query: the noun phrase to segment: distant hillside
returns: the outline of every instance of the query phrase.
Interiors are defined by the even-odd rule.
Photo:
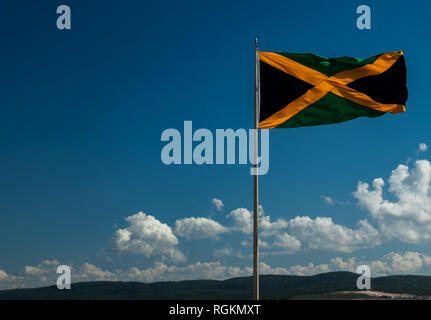
[[[72,283],[72,290],[59,290],[54,286],[30,289],[16,289],[0,291],[0,300],[19,299],[31,300],[36,299],[158,299],[162,300],[179,299],[227,299],[231,300],[240,299],[250,299],[252,290],[252,277],[242,277],[222,281],[208,280],[179,281],[147,283],[135,282],[90,282]],[[348,291],[357,291],[356,284],[357,274],[346,272],[333,272],[311,276],[264,275],[260,277],[262,299],[346,299],[357,298],[358,294],[342,293]],[[422,296],[431,296],[431,276],[390,276],[372,279],[372,289],[376,291],[395,293],[405,293]]]

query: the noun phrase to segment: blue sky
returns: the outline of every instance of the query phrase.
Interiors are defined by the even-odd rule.
[[[391,171],[412,158],[408,165],[413,170],[416,159],[429,159],[427,152],[417,152],[419,143],[429,143],[428,75],[431,71],[428,61],[429,44],[422,36],[428,32],[431,8],[426,1],[368,1],[372,14],[372,30],[357,30],[356,9],[362,1],[324,1],[235,1],[152,1],[84,1],[2,2],[1,7],[0,32],[2,41],[0,89],[0,271],[0,287],[41,284],[19,279],[34,276],[25,267],[43,268],[58,262],[75,266],[83,273],[93,269],[93,276],[116,277],[114,270],[147,269],[161,264],[177,268],[172,278],[190,277],[186,267],[204,263],[214,263],[206,267],[240,268],[222,275],[208,272],[196,275],[220,277],[247,274],[251,261],[251,246],[240,245],[250,237],[241,231],[231,211],[241,208],[252,209],[252,182],[248,165],[189,165],[167,166],[160,161],[161,133],[166,128],[182,129],[184,120],[192,120],[194,128],[250,128],[253,120],[253,38],[258,37],[261,51],[310,52],[329,57],[350,56],[365,58],[387,51],[404,50],[407,62],[409,96],[406,113],[373,119],[364,118],[336,125],[270,131],[270,171],[260,179],[261,204],[267,217],[278,223],[270,226],[280,234],[287,234],[302,243],[300,248],[284,254],[273,254],[287,248],[276,247],[277,236],[268,237],[268,254],[261,258],[270,268],[327,264],[336,257],[368,262],[401,258],[410,263],[419,259],[423,268],[406,270],[410,272],[428,273],[431,248],[426,236],[413,240],[391,232],[401,220],[414,231],[427,235],[428,229],[417,229],[420,223],[426,228],[431,212],[427,191],[421,195],[422,208],[401,208],[402,219],[388,216],[365,202],[370,193],[354,196],[359,181],[370,183],[381,176],[386,183],[382,197],[403,206],[408,204],[389,191]],[[331,249],[312,245],[318,237],[310,228],[322,228],[316,217],[330,217],[335,227],[321,237],[338,237],[331,230],[346,228],[349,240],[365,237],[346,251],[331,245]],[[213,238],[190,240],[176,228],[176,221],[191,217],[202,217],[218,223],[205,225],[226,231]],[[118,230],[129,230],[138,242],[180,251],[185,259],[171,259],[165,248],[154,249],[151,253],[118,247]],[[145,225],[153,223],[174,237],[166,244],[132,231],[133,226],[124,219],[142,211],[146,216],[134,216]],[[56,9],[59,4],[68,4],[72,12],[72,30],[58,30]],[[415,191],[409,188],[429,172],[425,164],[403,187],[414,199]],[[296,217],[308,217],[312,221],[305,230],[290,230]],[[366,220],[378,234],[372,236],[355,225],[361,220]],[[210,201],[215,198],[223,201],[224,207],[219,211]],[[159,278],[119,277],[142,280],[171,279],[164,273]],[[332,205],[325,202],[321,195],[336,199]],[[423,209],[422,219],[414,215]],[[291,226],[282,229],[285,220]]]

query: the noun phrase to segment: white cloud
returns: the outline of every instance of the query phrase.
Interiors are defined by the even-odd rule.
[[[274,245],[283,249],[288,253],[292,253],[298,251],[301,247],[301,242],[296,238],[292,236],[285,232],[276,236],[276,240],[274,244]]]
[[[325,218],[319,217],[312,219],[309,217],[304,216],[294,218],[289,221],[289,233],[294,237],[299,240],[304,249],[337,251],[344,252],[351,252],[357,249],[362,248],[373,247],[380,244],[380,239],[378,231],[371,226],[366,220],[362,220],[357,223],[358,229],[353,229],[340,225],[334,223],[331,218]]]
[[[260,249],[266,249],[270,248],[270,247],[269,243],[263,240],[259,239],[258,244]]]
[[[358,227],[353,229],[340,225],[334,223],[331,218],[318,217],[314,219],[307,216],[299,216],[288,221],[281,218],[272,222],[270,216],[264,215],[261,209],[259,232],[260,239],[275,238],[273,242],[260,246],[265,249],[273,249],[275,246],[284,250],[281,252],[273,252],[273,254],[292,253],[301,249],[334,251],[343,252],[351,252],[357,249],[373,247],[381,244],[381,240],[378,231],[365,220],[362,220],[357,223]],[[253,222],[252,213],[248,209],[242,208],[238,208],[230,213],[227,217],[233,218],[234,222],[232,229],[242,232],[247,235],[251,235]],[[267,250],[265,254],[272,254]]]
[[[416,159],[421,152],[426,152],[428,148],[427,144],[425,143],[419,143],[419,144],[413,155],[407,159],[409,160],[406,161],[406,165],[410,165],[408,164],[414,159]]]
[[[259,268],[260,274],[265,275],[271,274],[276,275],[288,275],[307,276],[316,274],[325,273],[331,271],[327,264],[320,264],[316,265],[313,263],[309,263],[305,265],[295,265],[288,267],[272,267],[264,262],[259,262]],[[246,266],[245,270],[250,274],[252,274],[252,268]]]
[[[333,198],[329,196],[327,196],[321,195],[320,197],[329,205],[333,205],[335,202]]]
[[[42,261],[39,265],[35,266],[24,266],[24,274],[30,282],[36,285],[40,283],[46,283],[51,278],[53,282],[57,278],[56,269],[60,264],[57,260],[53,259],[54,260],[46,260]]]
[[[351,204],[348,202],[350,201],[339,201],[329,196],[321,195],[320,196],[324,201],[327,204],[332,206],[333,205],[338,205],[342,206]]]
[[[417,274],[419,271],[422,274],[430,274],[430,270],[424,268],[431,265],[431,257],[422,253],[414,252],[408,252],[400,253],[390,252],[379,259],[370,261],[364,260],[360,260],[356,257],[351,257],[344,260],[342,258],[338,257],[331,259],[329,264],[315,264],[311,262],[304,265],[296,265],[284,268],[282,267],[271,267],[262,262],[260,266],[262,274],[275,274],[298,275],[305,276],[334,271],[347,271],[355,273],[357,267],[364,264],[370,266],[372,277],[399,274]]]
[[[241,259],[245,257],[241,251],[239,250],[235,250],[230,247],[227,247],[223,248],[217,249],[213,251],[213,256],[218,257],[216,258],[229,257],[234,257],[239,258]]]
[[[222,200],[215,198],[214,197],[211,201],[211,203],[215,206],[217,210],[221,212],[223,210],[224,204],[222,201]]]
[[[1,268],[0,270],[0,281],[3,280],[7,279],[8,277],[7,273],[3,270]]]
[[[312,275],[329,272],[330,270],[328,265],[326,264],[320,264],[316,265],[313,263],[309,263],[306,265],[298,265],[292,266],[288,268],[288,272],[286,274],[292,275],[305,276]]]
[[[356,267],[360,265],[368,265],[370,268],[372,277],[389,275],[400,274],[416,274],[422,270],[422,274],[430,274],[429,269],[424,271],[424,267],[431,266],[431,257],[425,254],[408,251],[410,252],[399,253],[391,252],[376,260],[367,261],[367,260],[358,261],[358,259],[354,257],[344,260],[339,257],[337,257],[331,260],[331,266],[333,270],[340,270],[354,272],[356,271]]]
[[[244,208],[240,208],[233,210],[229,215],[228,213],[227,217],[232,217],[234,220],[234,226],[231,228],[234,230],[240,231],[246,234],[251,234],[253,229],[253,221],[252,214],[248,209]]]
[[[248,266],[242,267],[224,265],[220,262],[203,262],[197,261],[188,265],[183,266],[169,265],[158,261],[152,266],[141,269],[134,267],[124,270],[105,270],[88,262],[80,266],[71,266],[72,272],[72,283],[87,281],[141,281],[145,282],[164,281],[174,281],[204,279],[210,279],[221,280],[236,277],[252,275],[252,268]],[[332,258],[329,263],[316,264],[312,262],[288,266],[270,266],[265,261],[260,261],[260,274],[298,275],[304,276],[336,271],[346,271],[355,272],[357,266],[365,264],[370,266],[372,277],[396,274],[430,274],[431,257],[425,254],[414,252],[399,253],[391,252],[378,259],[369,261],[352,257],[344,259],[339,257]],[[26,266],[22,275],[13,276],[0,269],[0,289],[47,286],[55,285],[57,277],[56,270],[57,264],[47,264],[43,262],[36,266]],[[37,273],[25,271],[38,269]],[[59,264],[57,260],[52,261]]]
[[[114,239],[117,251],[138,254],[142,254],[147,258],[160,255],[168,258],[174,261],[185,261],[185,257],[181,251],[177,248],[179,241],[167,224],[162,223],[154,217],[141,212],[125,218],[129,225],[123,229],[119,229],[115,232]]]
[[[373,269],[377,272],[383,272],[393,274],[413,274],[424,267],[431,265],[431,257],[427,255],[416,252],[412,252],[398,253],[392,252],[383,256],[381,263],[375,262],[371,264],[371,269]]]
[[[218,262],[200,262],[198,261],[194,263],[183,267],[174,266],[174,265],[169,266],[163,263],[157,263],[153,266],[145,269],[132,268],[127,272],[126,279],[134,279],[138,281],[143,281],[147,282],[152,281],[175,281],[199,279],[210,279],[221,280],[234,277],[250,275],[249,272],[238,267],[225,266]]]
[[[177,220],[175,224],[176,225],[175,230],[176,234],[190,240],[193,239],[203,239],[207,238],[214,239],[218,239],[219,234],[225,233],[230,230],[219,223],[211,219],[202,217],[194,218],[196,217],[184,218],[186,219]]]
[[[277,221],[271,222],[270,216],[262,216],[260,219],[259,231],[261,236],[265,238],[265,237],[269,237],[280,233],[280,232],[288,227],[288,222],[285,220],[281,218],[276,220]]]
[[[124,280],[135,280],[148,282],[151,281],[167,281],[172,280],[176,281],[198,279],[211,279],[222,280],[234,277],[250,276],[254,273],[251,267],[246,267],[242,268],[222,265],[220,262],[197,262],[183,267],[171,266],[161,263],[157,263],[153,266],[145,269],[131,268],[125,275]],[[273,267],[264,262],[260,262],[259,265],[260,274],[291,275],[311,275],[320,273],[329,272],[331,268],[326,264],[317,264],[309,263],[305,265],[296,265],[289,267]]]
[[[145,282],[207,279],[222,280],[235,277],[248,276],[252,276],[252,268],[248,267],[240,268],[241,267],[223,265],[221,262],[203,262],[197,261],[193,263],[185,266],[168,265],[161,262],[157,262],[152,266],[142,269],[135,267],[130,268],[126,270],[118,270],[112,271],[104,270],[92,264],[86,263],[78,267],[72,267],[72,284],[78,282],[107,280],[114,281],[140,281]],[[55,285],[57,277],[54,266],[45,266],[39,265],[30,267],[42,269],[41,274],[35,275],[25,275],[25,277],[14,277],[14,281],[6,283],[0,280],[0,289],[30,287],[38,287],[42,286]],[[261,274],[292,274],[293,271],[280,267],[272,267],[261,261],[260,266]],[[321,270],[325,271],[325,268],[316,267],[312,269],[317,272]],[[295,266],[291,270],[299,270],[299,266]],[[301,272],[306,273],[303,269]]]
[[[258,244],[259,242],[259,248],[262,249],[270,249],[271,245],[266,241],[265,241],[260,238],[259,239]],[[244,240],[240,242],[241,246],[249,248],[251,250],[252,245],[252,241],[251,241]],[[263,254],[263,252],[260,252],[260,254]],[[251,238],[250,240],[252,240]]]
[[[352,272],[356,272],[356,267],[360,265],[356,263],[356,259],[355,257],[349,258],[346,260],[341,259],[343,258],[337,257],[332,259],[331,260],[331,266],[332,266],[334,270],[348,271]]]
[[[0,289],[21,288],[38,287],[55,285],[59,275],[56,272],[60,262],[54,259],[55,260],[46,260],[35,266],[25,266],[21,274],[17,276],[8,275],[4,272],[7,277],[2,277],[2,273],[0,269]],[[72,283],[87,281],[96,281],[119,280],[118,275],[112,272],[102,269],[92,264],[85,263],[82,265],[77,267],[70,265],[71,271],[71,279]]]
[[[102,269],[92,264],[86,263],[84,263],[79,269],[79,270],[78,274],[73,276],[73,280],[76,281],[101,281],[116,280],[117,276],[112,272],[106,270],[102,270]]]
[[[417,160],[414,168],[410,170],[406,165],[399,165],[392,173],[389,179],[389,187],[388,191],[394,196],[395,201],[391,201],[383,198],[383,188],[385,184],[382,178],[374,179],[372,184],[374,191],[370,187],[367,183],[359,182],[354,195],[358,200],[360,205],[368,211],[377,222],[382,233],[389,239],[398,239],[405,242],[412,243],[417,243],[431,240],[431,199],[430,192],[431,166],[428,160]]]
[[[282,218],[272,222],[270,216],[265,216],[261,207],[260,206],[259,215],[259,234],[262,238],[269,237],[278,233],[282,230],[287,228],[288,222]],[[234,222],[234,226],[231,228],[234,230],[240,231],[248,235],[252,234],[253,226],[253,213],[245,208],[239,208],[234,210],[226,216],[233,218]]]
[[[26,275],[39,276],[43,274],[44,270],[39,267],[31,266],[25,266],[25,271],[24,271]]]
[[[245,240],[243,240],[242,242],[241,240],[241,245],[245,247],[247,247],[251,245],[250,242],[249,242]]]
[[[218,249],[213,251],[213,255],[216,257],[222,257],[231,256],[233,255],[233,251],[232,248],[228,247],[226,247],[224,248]]]

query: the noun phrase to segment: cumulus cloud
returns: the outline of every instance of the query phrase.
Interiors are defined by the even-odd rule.
[[[232,211],[227,217],[231,217],[234,221],[234,226],[231,228],[234,230],[240,231],[248,235],[252,234],[253,226],[253,213],[245,208],[239,208]],[[272,223],[270,216],[264,215],[261,207],[260,206],[259,215],[259,232],[260,236],[264,238],[274,235],[278,233],[282,230],[287,228],[288,224],[286,220],[282,219],[278,219]]]
[[[292,253],[298,251],[301,247],[301,243],[298,239],[293,236],[292,236],[287,233],[281,233],[283,234],[276,235],[276,240],[274,243],[274,245],[281,248],[285,250],[286,253]]]
[[[303,265],[295,265],[287,267],[271,267],[262,261],[260,264],[260,270],[261,274],[279,274],[304,276],[335,271],[347,271],[355,273],[357,267],[364,264],[370,267],[372,277],[400,274],[417,274],[418,272],[422,274],[430,274],[429,268],[425,268],[431,265],[431,257],[425,254],[414,252],[409,252],[399,253],[391,252],[376,260],[362,260],[355,257],[346,258],[345,260],[339,257],[332,258],[329,263],[317,264],[311,262]],[[249,272],[253,271],[250,267]]]
[[[338,270],[345,271],[355,272],[357,264],[356,259],[355,257],[352,257],[345,260],[339,257],[334,257],[336,258],[331,259],[331,265],[333,266],[334,270]]]
[[[307,216],[298,216],[288,221],[281,218],[271,222],[270,216],[264,215],[261,209],[259,232],[260,238],[266,239],[269,238],[275,239],[271,242],[265,242],[263,249],[278,248],[283,250],[280,252],[273,252],[274,254],[293,253],[301,249],[310,250],[319,250],[343,252],[351,252],[357,249],[374,247],[381,244],[381,238],[378,231],[366,220],[362,220],[357,223],[357,228],[354,229],[334,223],[331,218],[319,217],[313,219]],[[253,222],[252,213],[248,209],[242,208],[238,208],[230,213],[227,217],[231,217],[234,221],[232,229],[239,231],[247,235],[251,235]],[[271,252],[266,251],[267,255]]]
[[[175,281],[205,279],[218,279],[220,280],[234,277],[250,275],[249,269],[242,269],[238,267],[224,265],[219,262],[202,262],[198,261],[185,266],[168,265],[162,262],[157,262],[152,266],[142,269],[134,267],[124,270],[117,269],[113,271],[105,270],[88,262],[80,266],[71,266],[72,284],[79,282],[96,281],[141,281],[145,282],[164,281]],[[23,276],[9,276],[4,271],[0,273],[0,290],[15,288],[23,288],[49,286],[55,285],[57,280],[56,266],[42,263],[36,266],[27,266],[23,272]],[[37,270],[36,273],[31,271]],[[29,273],[25,271],[31,270]]]
[[[365,220],[362,220],[357,223],[358,229],[353,229],[333,223],[332,218],[326,218],[318,217],[314,219],[306,216],[293,218],[289,222],[289,233],[299,241],[304,249],[350,252],[360,248],[365,248],[377,246],[381,243],[378,231]]]
[[[54,260],[46,260],[42,261],[39,265],[35,266],[25,266],[24,271],[26,275],[36,276],[40,276],[48,272],[52,268],[56,268],[59,264],[58,260],[52,259]]]
[[[393,171],[389,179],[389,186],[388,191],[393,196],[394,201],[382,198],[384,194],[383,190],[385,183],[382,178],[376,178],[372,183],[372,190],[367,183],[359,182],[354,195],[358,200],[360,205],[367,210],[376,221],[385,237],[389,239],[398,239],[405,242],[412,243],[417,243],[431,240],[431,198],[430,194],[431,166],[428,160],[419,160],[415,162],[415,167],[410,170],[408,166],[400,165]]]
[[[102,270],[101,268],[89,263],[84,263],[78,270],[78,274],[73,277],[74,281],[108,281],[115,280],[117,279],[116,275],[112,272],[106,270]]]
[[[142,269],[134,267],[124,270],[109,271],[88,263],[83,264],[82,266],[72,267],[72,284],[78,282],[107,280],[114,281],[140,281],[144,282],[167,281],[195,280],[204,279],[222,280],[235,277],[248,276],[252,275],[252,268],[248,267],[242,267],[224,265],[220,262],[203,262],[197,261],[191,264],[183,266],[169,265],[162,262],[157,262],[152,266]],[[41,264],[33,268],[43,269],[41,273],[37,275],[25,275],[25,277],[15,277],[15,281],[6,283],[0,279],[0,289],[30,287],[35,287],[55,285],[57,277],[54,266],[49,266]],[[326,265],[315,265],[311,263],[305,266],[294,266],[289,268],[279,267],[273,267],[261,261],[260,266],[261,274],[293,274],[306,275],[314,273],[326,272],[328,270]],[[45,273],[45,277],[40,275]]]
[[[4,270],[0,269],[0,280],[4,280],[8,278],[8,275],[7,274]]]
[[[71,266],[72,272],[72,283],[87,281],[140,281],[145,282],[208,279],[222,280],[234,277],[251,276],[253,272],[250,266],[242,267],[225,265],[220,262],[203,262],[198,261],[184,266],[169,265],[162,262],[156,262],[151,266],[144,268],[132,267],[128,269],[105,270],[90,263],[85,263],[80,266]],[[422,253],[408,251],[399,253],[391,252],[376,260],[365,260],[352,257],[344,259],[336,256],[327,263],[318,264],[311,262],[287,266],[271,266],[262,260],[259,265],[261,274],[296,275],[305,276],[335,271],[346,271],[355,272],[357,267],[364,264],[370,266],[372,277],[397,274],[430,274],[431,257]],[[26,266],[21,275],[11,276],[1,269],[0,274],[0,289],[47,286],[55,285],[57,277],[56,270],[57,264],[43,262],[35,266]],[[34,270],[38,270],[35,274]]]
[[[118,229],[115,233],[114,238],[116,249],[120,252],[132,253],[137,254],[141,254],[148,258],[150,257],[157,256],[167,257],[173,261],[185,261],[185,257],[181,251],[177,248],[179,242],[172,230],[167,224],[162,223],[153,216],[140,212],[136,214],[125,218],[128,223],[127,227],[123,229]]]
[[[265,237],[269,237],[280,233],[280,232],[288,227],[288,222],[282,218],[280,218],[272,222],[270,216],[262,216],[259,221],[260,235],[265,238]]]
[[[223,210],[224,204],[222,201],[222,200],[215,198],[214,197],[211,201],[211,203],[215,206],[217,210],[221,212]]]
[[[287,267],[273,267],[269,265],[264,262],[259,262],[259,268],[260,274],[284,275],[307,276],[334,271],[331,264],[317,264],[310,262],[306,264],[302,265],[299,264]],[[252,268],[246,266],[245,270],[252,274]]]
[[[176,221],[175,233],[179,236],[184,237],[189,240],[194,239],[202,239],[206,238],[217,239],[220,234],[225,233],[230,230],[219,223],[211,219],[202,217],[194,218],[196,217],[191,217]]]
[[[362,260],[360,261],[355,257],[344,260],[339,257],[337,257],[331,260],[332,270],[340,270],[354,272],[356,271],[356,267],[364,264],[369,266],[373,277],[398,274],[416,274],[422,270],[422,274],[429,274],[429,270],[423,268],[431,265],[431,257],[421,253],[408,251],[401,253],[391,252],[376,260]]]
[[[394,274],[412,274],[423,268],[425,266],[431,265],[431,257],[427,255],[416,252],[412,252],[398,253],[392,252],[382,257],[382,264],[374,263],[376,271]],[[373,262],[370,266],[373,267]]]
[[[234,221],[234,226],[231,228],[234,230],[240,231],[246,234],[251,234],[253,229],[253,221],[252,214],[248,209],[244,208],[240,208],[233,210],[229,215],[228,213],[227,217],[232,217]]]
[[[426,152],[428,147],[427,148],[427,144],[423,143],[420,143],[418,147],[418,150],[421,152]]]
[[[309,263],[305,265],[295,265],[288,268],[284,274],[290,275],[305,276],[312,275],[329,272],[330,270],[328,265],[326,264],[320,264],[316,265],[313,263]],[[266,273],[270,273],[272,272],[268,272]],[[282,274],[284,273],[279,273]]]
[[[0,269],[0,289],[23,288],[49,286],[56,285],[58,275],[56,271],[58,266],[62,264],[57,260],[53,259],[54,260],[47,260],[43,261],[37,265],[26,265],[20,275],[8,275],[4,272],[7,277],[2,277],[2,273]],[[85,263],[80,266],[76,266],[68,265],[71,269],[71,277],[72,285],[74,283],[86,281],[96,281],[119,280],[118,275],[113,272],[101,269],[101,268],[89,263]]]
[[[127,279],[135,279],[146,282],[153,281],[170,281],[190,280],[197,279],[210,279],[221,280],[234,277],[251,275],[248,269],[242,269],[238,267],[226,266],[218,262],[204,262],[196,261],[198,262],[181,267],[173,265],[169,266],[163,263],[157,263],[153,266],[145,269],[131,268],[127,274]]]
[[[24,274],[28,281],[34,283],[35,285],[39,283],[46,283],[49,279],[53,280],[57,278],[56,271],[57,267],[60,265],[59,261],[54,259],[52,260],[46,260],[42,261],[39,265],[33,266],[24,266]]]

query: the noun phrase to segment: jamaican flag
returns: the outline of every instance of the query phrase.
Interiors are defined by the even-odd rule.
[[[377,117],[389,112],[394,113],[405,112],[405,105],[408,94],[406,84],[406,73],[405,60],[402,51],[381,54],[364,60],[349,57],[333,58],[327,58],[311,54],[259,52],[260,84],[260,105],[259,128],[287,128],[328,124],[347,121],[359,117]]]

